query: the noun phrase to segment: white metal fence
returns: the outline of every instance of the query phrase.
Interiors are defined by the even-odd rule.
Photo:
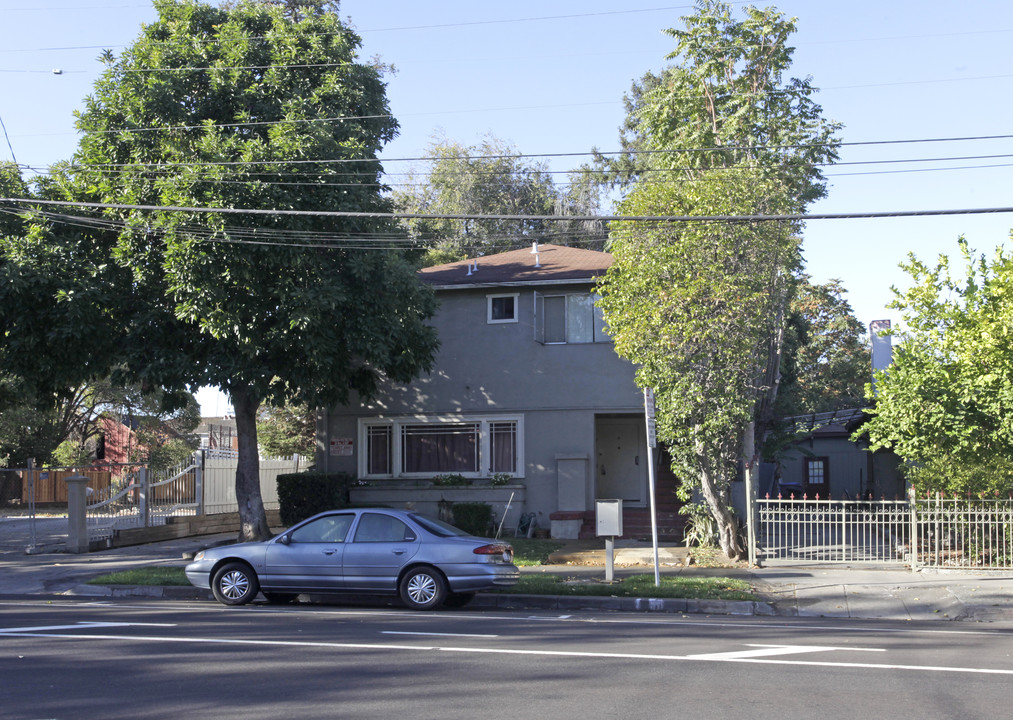
[[[1013,569],[1013,500],[945,498],[938,496],[890,501],[783,499],[758,499],[759,525],[757,535],[757,556],[769,563],[868,563],[884,565],[908,565],[914,568]]]
[[[238,509],[235,491],[235,479],[238,457],[234,451],[198,451],[189,461],[161,473],[149,474],[147,466],[122,464],[77,468],[25,468],[4,471],[20,479],[22,505],[28,510],[28,535],[25,539],[27,548],[32,549],[37,545],[35,519],[38,511],[49,515],[67,512],[67,491],[65,477],[83,475],[89,478],[86,491],[86,522],[90,541],[111,538],[117,530],[135,527],[148,527],[165,524],[167,517],[234,512]],[[260,459],[260,486],[265,509],[278,509],[277,478],[280,474],[299,471],[301,458],[296,457]]]
[[[235,490],[235,480],[238,458],[234,451],[206,451],[204,460],[203,514],[234,512],[238,507]],[[281,474],[298,472],[300,465],[299,455],[289,458],[261,458],[259,462],[260,472],[260,486],[264,507],[268,510],[280,508],[277,491],[277,477]]]
[[[202,505],[202,462],[199,452],[187,462],[159,473],[150,473],[146,466],[122,466],[114,481],[98,489],[89,486],[86,501],[86,520],[90,539],[104,539],[112,536],[116,530],[134,527],[148,527],[165,524],[168,517],[200,514]]]

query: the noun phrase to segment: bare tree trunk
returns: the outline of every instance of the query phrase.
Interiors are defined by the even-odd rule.
[[[236,419],[238,446],[238,461],[236,475],[236,495],[238,504],[240,523],[239,541],[267,540],[271,537],[260,489],[259,456],[256,422],[256,414],[260,403],[248,387],[238,387],[233,385],[229,388]]]
[[[706,459],[701,457],[700,462],[701,467],[700,482],[701,493],[717,525],[720,547],[727,557],[733,560],[742,560],[745,554],[740,541],[736,519],[729,506],[726,496],[720,489],[721,484],[727,486],[727,483],[723,483],[709,470],[709,463]]]

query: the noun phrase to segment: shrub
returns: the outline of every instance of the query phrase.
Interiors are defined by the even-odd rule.
[[[488,503],[472,502],[453,503],[452,510],[455,525],[470,534],[478,536],[487,536],[492,522],[492,508]]]
[[[435,476],[432,481],[434,486],[463,486],[470,485],[471,481],[460,474],[456,473],[450,474],[443,474]]]
[[[303,472],[279,475],[277,480],[281,522],[287,527],[322,511],[345,507],[349,504],[349,487],[355,480],[346,473]]]

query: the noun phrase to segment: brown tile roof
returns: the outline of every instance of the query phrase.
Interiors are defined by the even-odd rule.
[[[539,244],[538,262],[540,267],[535,267],[535,257],[530,247],[422,269],[419,274],[423,281],[436,286],[447,287],[463,287],[493,284],[532,284],[586,280],[602,275],[613,262],[612,254],[604,252],[547,244]],[[477,268],[469,274],[468,270],[477,262]]]

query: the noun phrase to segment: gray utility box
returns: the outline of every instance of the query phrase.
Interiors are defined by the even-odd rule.
[[[596,517],[597,537],[619,537],[623,535],[622,518],[622,499],[604,499],[602,500],[596,500]]]

